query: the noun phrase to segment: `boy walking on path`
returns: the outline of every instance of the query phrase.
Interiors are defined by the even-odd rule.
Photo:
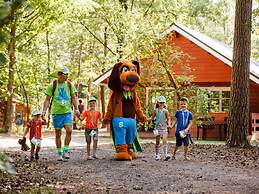
[[[93,137],[93,158],[97,158],[96,154],[98,139],[98,123],[100,122],[101,118],[101,113],[100,111],[96,111],[96,98],[92,97],[89,100],[89,109],[86,111],[84,111],[82,116],[80,119],[82,122],[85,118],[86,120],[85,133],[85,137],[87,145],[86,147],[87,153],[86,159],[89,160],[93,159],[92,158],[90,155],[90,150],[91,140]]]
[[[193,116],[191,112],[187,110],[188,106],[188,99],[184,97],[180,99],[180,110],[177,110],[175,116],[177,120],[176,121],[174,124],[175,125],[176,123],[176,130],[175,134],[176,138],[176,146],[173,152],[173,159],[175,159],[176,154],[178,147],[181,147],[183,143],[184,145],[184,160],[189,160],[188,156],[187,158],[189,142],[190,130],[192,124]]]
[[[40,111],[36,110],[35,109],[32,113],[33,118],[29,122],[25,131],[24,130],[23,138],[24,140],[26,136],[29,131],[29,137],[31,144],[31,153],[30,160],[33,161],[34,159],[37,160],[39,159],[39,153],[41,146],[41,139],[42,141],[41,135],[42,129],[42,125],[46,125],[46,121],[43,119],[42,121],[40,117],[41,115]],[[36,147],[36,151],[35,151],[35,147]],[[35,156],[34,154],[34,150],[35,152]]]
[[[55,130],[55,137],[57,153],[58,155],[56,160],[61,161],[65,159],[69,159],[68,150],[69,152],[69,145],[71,140],[72,126],[73,122],[72,107],[72,103],[74,106],[76,115],[80,115],[78,108],[78,101],[76,95],[76,91],[75,87],[68,79],[69,70],[65,67],[61,67],[55,74],[58,79],[53,81],[47,88],[46,93],[45,91],[46,96],[43,107],[43,111],[42,114],[45,115],[50,104],[51,108],[51,111],[53,123]],[[64,127],[66,131],[63,150],[62,149],[61,137],[62,131],[60,130]],[[50,101],[52,96],[52,101]]]

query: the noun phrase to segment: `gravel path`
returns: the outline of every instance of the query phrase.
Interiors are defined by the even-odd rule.
[[[183,161],[182,150],[178,152],[176,160],[162,161],[154,161],[154,143],[148,143],[143,144],[144,153],[138,154],[138,159],[131,161],[113,161],[114,150],[109,138],[100,138],[100,143],[97,151],[99,159],[91,160],[85,160],[85,153],[84,142],[79,146],[75,145],[71,146],[70,154],[71,158],[69,161],[59,162],[55,161],[55,151],[54,147],[43,147],[39,162],[28,162],[29,152],[25,153],[20,151],[15,146],[4,151],[14,159],[14,165],[17,171],[17,175],[11,176],[2,175],[0,181],[0,193],[220,193],[249,193],[254,194],[259,193],[259,148],[244,149],[228,148],[222,145],[192,145],[190,149],[190,155],[191,161]],[[74,134],[73,141],[77,142],[76,139],[81,139],[80,135]],[[171,151],[174,144],[170,144]],[[0,143],[5,138],[1,137]]]

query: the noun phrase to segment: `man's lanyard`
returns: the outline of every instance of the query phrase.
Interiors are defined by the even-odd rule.
[[[66,85],[65,85],[62,87],[60,87],[60,85],[59,80],[57,83],[59,95],[60,96],[65,100],[68,100],[68,97],[66,93]],[[67,84],[65,82],[62,84]]]
[[[90,119],[91,125],[92,123],[92,127],[94,130],[94,125],[96,121],[96,113],[97,115],[96,111],[89,111]],[[91,114],[92,112],[93,114],[94,115]],[[92,118],[93,118],[93,119],[92,120]]]

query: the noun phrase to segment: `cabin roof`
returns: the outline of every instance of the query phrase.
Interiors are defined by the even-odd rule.
[[[169,33],[173,31],[175,31],[182,35],[211,54],[222,61],[223,62],[231,67],[232,67],[232,63],[233,49],[229,46],[221,42],[207,36],[206,35],[199,32],[178,24],[173,23],[169,29]],[[258,84],[259,84],[259,63],[252,59],[250,59],[250,79],[254,81]]]
[[[229,46],[221,42],[207,36],[206,35],[194,30],[184,26],[177,24],[173,23],[169,29],[164,33],[168,34],[174,31],[180,34],[188,39],[194,43],[214,56],[223,62],[231,67],[232,67],[232,61],[233,49]],[[259,84],[259,63],[252,59],[250,59],[250,79]],[[94,84],[99,85],[102,81],[106,79],[110,76],[112,69],[112,68],[101,75],[93,81]]]

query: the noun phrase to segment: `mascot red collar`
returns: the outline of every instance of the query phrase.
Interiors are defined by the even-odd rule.
[[[108,86],[113,91],[108,104],[107,111],[104,118],[104,123],[111,123],[113,135],[114,142],[116,149],[115,160],[131,160],[137,157],[130,149],[136,140],[136,117],[140,121],[146,121],[147,119],[143,112],[137,95],[135,89],[137,85],[140,80],[140,71],[139,62],[135,61],[124,60],[114,65],[112,72],[110,76]]]

